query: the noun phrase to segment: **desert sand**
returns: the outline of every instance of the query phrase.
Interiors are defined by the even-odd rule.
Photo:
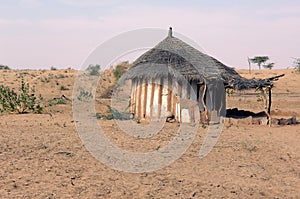
[[[247,124],[241,120],[227,119],[217,144],[205,158],[199,159],[198,153],[205,136],[206,130],[205,126],[199,126],[195,139],[183,156],[168,166],[156,171],[137,174],[114,170],[94,158],[84,146],[77,133],[72,113],[72,101],[65,100],[65,104],[56,104],[46,107],[43,114],[0,114],[0,198],[120,198],[300,198],[300,125],[271,126]],[[73,85],[77,70],[0,70],[0,84],[16,88],[20,85],[20,77],[36,88],[36,94],[40,94],[44,97],[43,104],[48,106],[50,99],[59,98],[63,95],[71,100]],[[293,69],[282,69],[280,70],[254,70],[251,74],[246,70],[237,70],[241,75],[250,78],[263,78],[283,74],[287,74],[276,82],[273,92],[272,117],[285,118],[296,116],[299,122],[300,114],[300,74]],[[162,132],[147,141],[132,138],[121,131],[113,120],[99,120],[100,124],[106,132],[106,134],[115,144],[128,150],[141,151],[150,151],[164,145],[174,136],[174,132],[178,127],[176,123],[166,125]],[[227,98],[227,108],[237,108],[257,112],[262,110],[262,105],[258,103],[255,95],[248,95],[254,91],[236,92]],[[109,99],[101,99],[107,88],[113,85],[114,79],[111,73],[107,72],[100,78],[96,100],[96,111],[102,114],[106,112],[107,108],[104,104],[109,104]]]

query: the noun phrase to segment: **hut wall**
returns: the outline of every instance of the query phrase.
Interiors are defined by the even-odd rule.
[[[166,117],[166,116],[168,109],[168,103],[170,103],[170,101],[168,101],[169,90],[168,87],[168,79],[166,78],[165,77],[162,81],[162,90],[161,97],[162,95],[161,110],[161,117]]]
[[[146,113],[145,118],[151,118],[151,109],[153,102],[153,97],[154,87],[152,81],[152,79],[148,80],[147,84],[147,88],[146,103]]]
[[[137,80],[136,95],[135,101],[136,107],[135,114],[137,118],[142,118],[140,117],[141,115],[141,89],[142,91],[141,86],[141,84],[142,80],[140,79],[141,80]]]
[[[185,99],[189,99],[189,92],[190,88],[189,90],[190,86],[189,83],[187,81],[183,81],[182,83],[182,87],[181,98]]]
[[[136,81],[134,80],[132,80],[131,89],[130,105],[130,113],[133,114],[135,113],[135,104],[136,88]]]
[[[190,82],[191,87],[190,90],[190,99],[193,100],[197,101],[197,82],[195,81],[191,81],[193,82]]]
[[[197,83],[193,82],[189,83],[185,81],[185,82],[170,81],[166,78],[162,79],[158,78],[159,79],[147,80],[132,80],[131,104],[132,106],[130,110],[132,110],[134,114],[135,118],[144,119],[150,119],[154,121],[160,120],[165,118],[167,113],[171,112],[175,117],[177,121],[182,122],[192,122],[196,120],[195,107],[190,106],[190,102],[194,101],[197,107]]]
[[[154,89],[153,96],[153,102],[152,106],[151,119],[154,120],[158,120],[160,115],[160,109],[159,102],[161,97],[160,95],[161,91],[160,93],[161,86],[160,83],[160,79],[155,79],[153,85]]]
[[[145,118],[146,114],[146,110],[147,94],[147,83],[144,79],[142,82],[141,89],[141,113],[140,118]]]

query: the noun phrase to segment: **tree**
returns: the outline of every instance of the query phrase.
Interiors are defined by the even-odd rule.
[[[294,64],[296,69],[300,72],[300,58],[294,58]]]
[[[253,63],[258,65],[259,67],[259,69],[261,69],[261,65],[265,63],[265,62],[269,60],[269,57],[267,56],[255,56],[254,58],[250,58],[250,61]]]
[[[273,68],[275,63],[266,63],[268,64],[264,64],[263,67],[270,70]]]

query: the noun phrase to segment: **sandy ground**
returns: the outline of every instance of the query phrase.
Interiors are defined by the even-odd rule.
[[[227,120],[218,142],[209,155],[202,159],[198,157],[199,150],[204,139],[207,128],[200,125],[193,143],[182,157],[165,168],[153,172],[137,174],[114,170],[95,159],[86,149],[83,145],[76,130],[72,112],[72,105],[71,102],[47,107],[44,114],[0,114],[0,198],[128,198],[300,198],[300,125],[270,127],[255,125],[247,125],[242,122],[234,122]],[[0,84],[17,87],[22,76],[44,97],[43,103],[47,105],[47,101],[54,98],[59,98],[62,94],[71,99],[74,79],[77,71],[70,70],[48,71],[29,71],[0,71]],[[274,117],[290,117],[294,115],[300,117],[300,75],[293,70],[252,71],[251,76],[246,69],[239,71],[243,76],[261,78],[283,73],[287,75],[280,79],[273,90],[274,95],[272,108]],[[117,145],[129,150],[144,151],[150,151],[166,144],[174,135],[174,131],[178,128],[177,124],[166,124],[163,131],[148,141],[135,139],[121,132],[114,121],[98,120],[108,137]],[[228,107],[235,107],[255,111],[261,111],[255,96],[241,95],[247,93],[234,93],[228,100]],[[113,84],[113,78],[107,74],[102,77],[98,91],[102,94],[106,87]],[[107,110],[99,99],[95,109],[101,113]]]

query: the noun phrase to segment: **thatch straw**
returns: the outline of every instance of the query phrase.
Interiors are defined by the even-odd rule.
[[[147,79],[151,79],[165,77],[180,78],[184,77],[188,81],[195,80],[199,83],[214,78],[222,79],[225,87],[239,90],[250,89],[254,89],[272,86],[272,81],[277,80],[273,78],[259,80],[255,79],[246,79],[242,77],[233,69],[223,64],[216,59],[201,52],[177,38],[172,36],[169,32],[169,36],[162,41],[152,49],[148,51],[138,58],[126,74],[125,79],[138,79],[142,78]],[[173,72],[169,71],[176,71],[177,75]]]

